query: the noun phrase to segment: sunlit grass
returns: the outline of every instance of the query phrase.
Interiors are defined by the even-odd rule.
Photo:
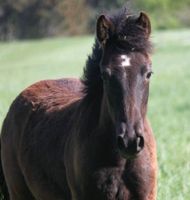
[[[189,90],[190,82],[190,31],[167,31],[169,32],[156,33],[154,38],[155,44],[155,54],[153,58],[153,65],[155,74],[152,79],[151,92],[149,103],[149,116],[157,139],[159,168],[160,168],[159,175],[159,187],[158,194],[159,200],[186,200],[190,199],[190,183],[189,179],[190,169],[190,158],[189,160],[190,152],[190,94]]]
[[[159,173],[158,188],[158,200],[190,200],[190,106],[190,30],[177,31],[155,32],[152,37],[155,44],[155,52],[153,58],[153,68],[154,74],[151,83],[151,89],[149,101],[149,117],[156,136],[158,149]],[[89,37],[63,38],[7,43],[0,43],[0,124],[1,124],[10,104],[20,91],[34,82],[42,79],[57,78],[68,76],[81,76],[83,67],[88,54],[91,52],[91,48],[94,38]]]

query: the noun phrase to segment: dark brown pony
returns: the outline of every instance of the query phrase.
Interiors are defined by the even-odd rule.
[[[1,158],[3,174],[1,170],[1,189],[5,199],[18,200],[137,200],[156,200],[156,179],[157,167],[155,142],[151,128],[146,117],[149,88],[149,81],[152,73],[150,56],[151,52],[151,44],[149,40],[151,31],[151,26],[148,16],[141,12],[139,16],[131,15],[125,10],[110,16],[102,15],[97,19],[97,37],[92,54],[89,58],[84,69],[84,74],[82,80],[76,79],[48,80],[39,82],[24,90],[15,100],[11,106],[3,125],[1,139]]]

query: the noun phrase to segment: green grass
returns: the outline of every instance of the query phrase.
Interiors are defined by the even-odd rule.
[[[158,149],[158,156],[160,172],[159,175],[159,187],[158,194],[159,200],[190,200],[190,183],[189,179],[190,169],[190,95],[189,89],[190,85],[190,31],[176,31],[174,32],[164,32],[155,34],[154,40],[157,48],[153,59],[155,75],[152,80],[150,100],[149,103],[149,116],[157,139]]]
[[[158,189],[158,200],[190,200],[190,89],[190,30],[179,31],[155,32],[152,37],[155,44],[155,53],[153,57],[153,65],[154,75],[151,82],[151,89],[149,101],[149,117],[156,136],[158,149],[159,172]],[[0,124],[1,124],[10,104],[20,91],[32,83],[41,79],[58,78],[68,76],[80,76],[88,54],[91,52],[91,48],[93,41],[93,37],[77,37],[75,38],[63,38],[7,43],[0,43]]]

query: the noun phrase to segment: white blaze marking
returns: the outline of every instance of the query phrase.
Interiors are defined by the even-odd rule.
[[[121,63],[122,68],[123,67],[127,67],[131,65],[130,61],[130,57],[129,57],[126,55],[121,55],[122,62]]]

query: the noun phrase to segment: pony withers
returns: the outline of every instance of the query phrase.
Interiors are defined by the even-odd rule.
[[[87,60],[82,79],[69,78],[54,80],[47,80],[38,82],[24,90],[13,102],[3,123],[1,139],[1,160],[2,164],[1,179],[1,188],[4,199],[19,200],[134,200],[156,200],[156,175],[157,171],[156,150],[156,145],[150,125],[146,117],[150,78],[152,73],[150,36],[151,32],[151,25],[148,15],[142,12],[138,15],[130,15],[125,9],[113,15],[102,15],[98,18],[96,28],[96,38],[92,53]]]

